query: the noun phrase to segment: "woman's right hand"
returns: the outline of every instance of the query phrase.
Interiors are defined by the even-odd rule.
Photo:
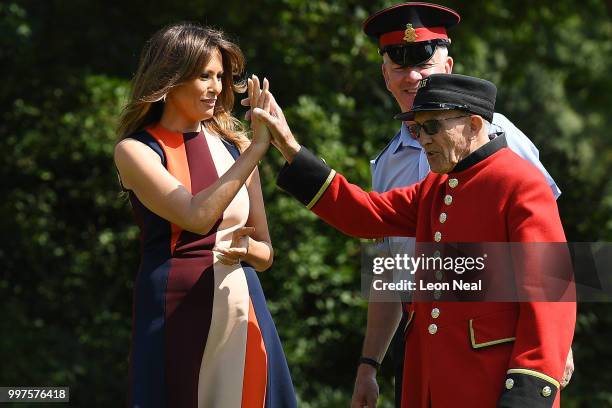
[[[270,105],[269,82],[265,77],[263,81],[263,91],[260,87],[260,83],[259,79],[256,75],[252,75],[247,81],[248,89],[248,97],[251,110],[255,108],[259,108],[269,113],[270,111]],[[251,126],[253,133],[252,144],[268,148],[271,141],[271,133],[261,118],[257,117],[251,116]]]
[[[272,144],[277,148],[290,164],[301,148],[301,147],[293,135],[287,123],[282,110],[275,100],[273,96],[269,91],[269,82],[264,77],[263,90],[259,90],[259,80],[254,74],[248,82],[249,97],[241,101],[241,104],[251,106],[245,117],[251,120],[251,126],[255,132],[263,136],[265,131],[265,138],[269,144],[271,139]],[[257,135],[252,139],[255,142]]]

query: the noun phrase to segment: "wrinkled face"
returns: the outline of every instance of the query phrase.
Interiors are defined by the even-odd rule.
[[[218,97],[222,90],[223,65],[221,53],[216,49],[207,64],[203,67],[200,75],[196,78],[185,82],[172,89],[167,96],[166,105],[172,104],[176,112],[183,117],[186,121],[195,123],[210,119],[213,117],[215,105]]]
[[[384,55],[382,69],[383,74],[387,88],[392,94],[400,106],[402,112],[407,112],[412,108],[418,85],[420,80],[436,73],[451,73],[453,64],[452,58],[448,56],[448,52],[438,47],[431,59],[420,65],[409,67],[403,67],[393,62],[386,53]]]
[[[470,120],[471,115],[465,112],[454,111],[417,112],[415,116],[415,123],[422,124],[429,120],[435,120],[448,119],[441,121],[438,132],[434,135],[428,135],[423,128],[419,133],[418,139],[421,145],[426,152],[427,158],[431,171],[440,174],[447,173],[453,169],[457,163],[471,153],[471,141],[474,136]]]

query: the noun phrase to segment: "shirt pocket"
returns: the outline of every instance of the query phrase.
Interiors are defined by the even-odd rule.
[[[470,343],[473,349],[479,349],[496,345],[515,341],[516,330],[518,315],[518,309],[509,309],[496,312],[473,318],[469,320],[469,335]]]

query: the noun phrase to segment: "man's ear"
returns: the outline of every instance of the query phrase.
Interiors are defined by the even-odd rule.
[[[446,75],[447,74],[451,74],[453,69],[454,61],[452,57],[448,56],[446,59],[445,66],[444,66]]]
[[[478,135],[484,127],[485,123],[484,119],[480,116],[476,115],[471,115],[470,118],[470,128],[472,132],[474,135]]]
[[[388,91],[392,91],[391,90],[389,86],[389,82],[388,75],[386,67],[387,67],[386,63],[383,61],[382,65],[381,63],[381,68],[382,72],[386,87]]]

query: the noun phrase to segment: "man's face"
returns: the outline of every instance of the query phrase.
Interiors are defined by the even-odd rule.
[[[433,135],[427,134],[424,129],[421,129],[418,136],[418,140],[426,152],[427,158],[431,171],[440,174],[447,173],[453,169],[457,163],[471,153],[471,140],[473,136],[470,119],[471,115],[465,112],[456,111],[449,111],[419,112],[415,114],[415,123],[422,124],[429,120],[441,120],[438,132]]]
[[[447,50],[438,47],[431,59],[420,65],[409,67],[403,67],[394,63],[385,52],[383,56],[383,61],[382,70],[387,88],[393,95],[400,106],[402,112],[408,111],[412,108],[418,85],[420,80],[436,73],[451,73],[453,64],[452,58],[448,56]]]

